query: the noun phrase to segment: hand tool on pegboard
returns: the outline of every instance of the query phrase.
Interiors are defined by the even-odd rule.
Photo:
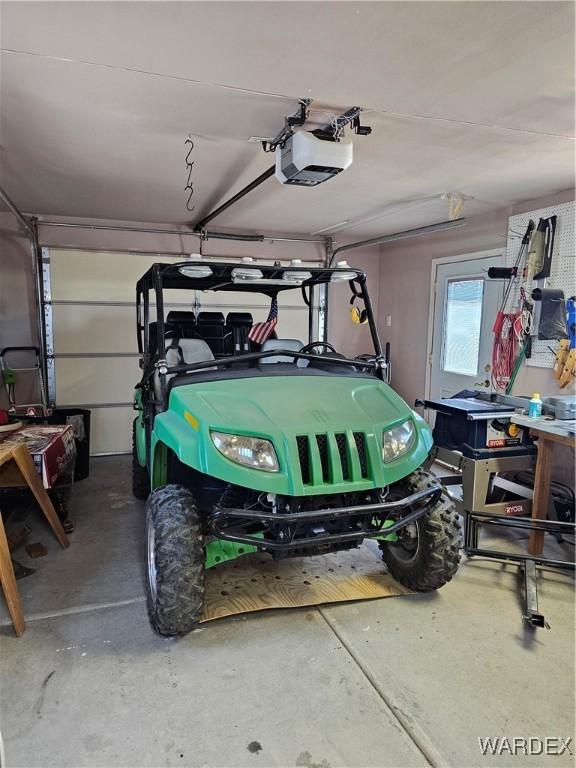
[[[512,268],[493,268],[488,272],[489,278],[508,278],[508,283],[493,326],[494,340],[492,360],[492,383],[496,389],[510,391],[518,369],[527,352],[530,354],[530,342],[531,306],[521,290],[520,304],[516,310],[508,309],[513,287],[517,282],[517,278],[525,273],[528,251],[535,226],[534,220],[530,219],[522,239],[515,263]]]
[[[562,389],[576,376],[576,296],[573,296],[566,301],[567,315],[567,328],[568,336],[567,345],[561,341],[557,356],[557,361],[555,367],[555,378],[559,378],[559,384]],[[556,376],[557,369],[560,368],[561,372],[559,377]],[[562,355],[565,355],[564,364],[561,366]],[[559,355],[561,356],[559,361]]]

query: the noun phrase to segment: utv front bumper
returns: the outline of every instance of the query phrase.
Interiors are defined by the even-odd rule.
[[[422,517],[441,495],[441,486],[436,484],[398,500],[369,504],[293,512],[270,512],[238,508],[216,507],[210,516],[208,522],[210,531],[216,538],[243,544],[249,544],[268,551],[281,552],[309,547],[317,548],[325,545],[358,544],[365,538],[380,538],[387,537]],[[333,527],[341,528],[336,532],[332,531]]]

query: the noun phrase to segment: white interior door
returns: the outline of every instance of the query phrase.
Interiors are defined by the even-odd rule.
[[[464,389],[472,390],[476,389],[490,391],[491,385],[491,367],[493,338],[492,329],[502,293],[503,281],[489,280],[487,273],[489,267],[502,265],[502,254],[490,255],[437,264],[434,297],[432,347],[429,361],[431,366],[429,396],[433,399],[449,397]]]

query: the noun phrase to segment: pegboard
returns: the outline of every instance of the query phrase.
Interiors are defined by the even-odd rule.
[[[508,225],[506,256],[506,266],[513,266],[517,258],[522,239],[531,218],[537,227],[540,219],[556,215],[557,221],[550,277],[544,281],[544,287],[562,289],[566,299],[576,294],[576,243],[575,230],[576,202],[570,202],[526,212],[509,218]],[[526,365],[534,367],[549,368],[553,367],[555,357],[549,348],[556,349],[558,342],[533,339],[531,358],[526,360]],[[519,303],[521,283],[519,280],[513,287],[508,307],[517,307]],[[538,284],[532,281],[523,286],[528,295]]]

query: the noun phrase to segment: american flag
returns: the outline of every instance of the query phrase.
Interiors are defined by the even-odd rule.
[[[273,333],[278,321],[278,305],[276,296],[274,296],[271,301],[269,313],[266,321],[254,324],[249,332],[248,337],[251,341],[257,344],[262,345]]]

